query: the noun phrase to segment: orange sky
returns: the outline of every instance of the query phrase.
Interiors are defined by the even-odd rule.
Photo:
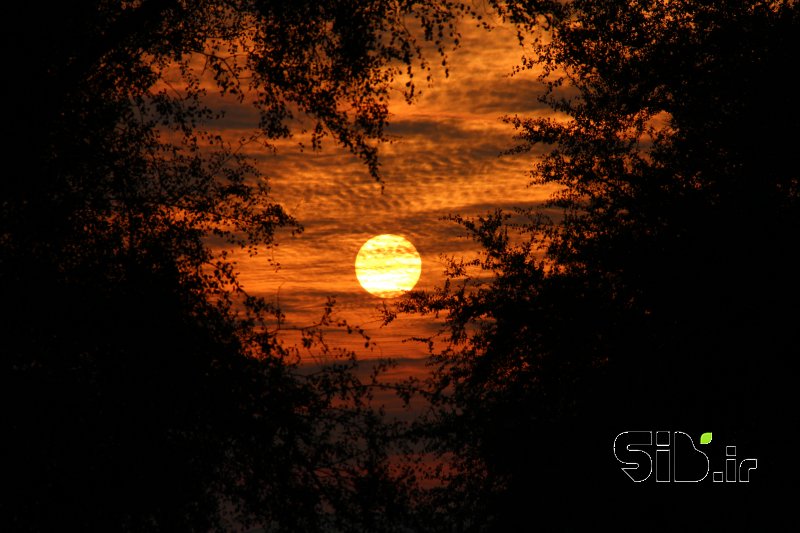
[[[270,181],[275,198],[306,228],[300,236],[278,235],[279,246],[264,256],[239,258],[240,279],[248,292],[279,302],[287,316],[287,327],[312,324],[321,314],[327,295],[336,298],[337,315],[366,329],[378,346],[366,351],[362,343],[334,334],[330,341],[359,347],[359,357],[418,357],[426,352],[422,345],[400,342],[411,335],[424,335],[436,328],[430,318],[403,317],[383,329],[377,309],[383,301],[361,289],[355,276],[354,261],[359,248],[369,237],[384,233],[400,234],[410,240],[422,256],[422,273],[417,289],[429,289],[443,281],[441,255],[468,256],[475,244],[462,238],[461,228],[440,218],[449,214],[475,215],[501,207],[535,205],[550,195],[550,189],[527,187],[533,156],[499,156],[502,151],[513,145],[513,128],[500,120],[501,115],[517,113],[528,116],[550,112],[535,99],[543,90],[532,71],[509,77],[523,52],[512,28],[500,25],[491,32],[471,27],[462,27],[462,47],[449,55],[450,77],[445,79],[443,70],[434,71],[433,87],[417,87],[422,95],[411,107],[399,95],[392,105],[388,133],[395,141],[381,148],[384,189],[371,178],[362,162],[330,143],[319,152],[298,152],[295,141],[280,144],[275,155],[263,149],[251,152]],[[226,123],[232,133],[256,120],[249,106],[229,108]],[[278,271],[270,264],[269,258],[281,264]]]

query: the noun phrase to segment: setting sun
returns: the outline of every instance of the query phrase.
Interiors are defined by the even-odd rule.
[[[411,242],[401,236],[389,234],[384,234],[373,237],[363,244],[358,253],[355,263],[356,276],[362,287],[371,294],[383,298],[389,298],[398,296],[407,291],[411,290],[416,285],[421,273],[421,257]]]

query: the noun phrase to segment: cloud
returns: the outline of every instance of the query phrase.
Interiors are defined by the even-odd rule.
[[[474,243],[463,237],[463,229],[441,218],[450,214],[475,215],[513,206],[540,206],[554,188],[529,187],[531,169],[538,154],[500,155],[514,145],[514,128],[500,120],[503,114],[533,115],[547,112],[536,97],[543,90],[532,71],[509,77],[522,54],[513,29],[502,26],[490,33],[469,27],[463,30],[462,47],[450,55],[450,78],[437,77],[411,107],[400,101],[391,106],[391,122],[387,133],[394,141],[380,146],[383,187],[369,176],[364,163],[329,141],[320,152],[299,151],[296,140],[278,142],[275,153],[253,145],[248,152],[269,178],[273,196],[306,228],[298,237],[284,236],[270,255],[282,266],[277,273],[264,256],[238,258],[243,285],[250,292],[280,303],[287,314],[287,328],[308,325],[319,319],[327,296],[336,297],[339,316],[365,327],[380,348],[365,352],[362,340],[331,331],[332,339],[369,357],[393,356],[422,357],[426,349],[418,344],[401,342],[408,337],[431,335],[441,324],[428,317],[402,317],[384,329],[377,308],[382,301],[360,289],[354,270],[354,259],[361,245],[372,236],[384,233],[401,234],[411,241],[422,256],[423,272],[416,288],[429,289],[443,282],[441,255],[461,255],[473,252]],[[225,125],[228,136],[242,135],[253,122],[252,108],[229,109]]]

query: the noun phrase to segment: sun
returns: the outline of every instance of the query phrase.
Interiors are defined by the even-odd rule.
[[[362,287],[369,293],[382,298],[390,298],[398,296],[412,289],[416,284],[420,276],[422,262],[419,254],[411,242],[399,235],[383,234],[371,238],[362,245],[355,260],[355,269],[357,278]]]

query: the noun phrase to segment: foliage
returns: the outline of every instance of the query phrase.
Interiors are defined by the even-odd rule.
[[[559,218],[547,218],[544,210],[495,213],[473,220],[457,219],[481,248],[480,260],[452,263],[445,286],[432,293],[416,293],[399,310],[445,315],[444,348],[433,352],[434,377],[426,384],[433,407],[428,420],[429,447],[451,460],[456,475],[447,501],[459,509],[474,505],[484,511],[463,522],[464,528],[503,530],[520,521],[567,529],[654,516],[668,528],[666,505],[678,506],[680,524],[695,509],[698,522],[740,524],[779,516],[763,507],[731,516],[701,497],[662,496],[632,489],[610,452],[614,437],[623,430],[669,429],[720,434],[758,455],[762,482],[768,486],[785,467],[781,445],[763,437],[781,423],[780,409],[788,403],[787,365],[796,344],[797,260],[792,251],[800,226],[797,167],[791,156],[798,116],[791,75],[800,13],[795,2],[589,1],[566,2],[511,2],[505,7],[531,49],[524,67],[541,69],[547,92],[541,97],[556,113],[548,118],[507,117],[519,131],[517,153],[543,144],[550,149],[534,165],[533,184],[554,183],[562,187],[544,207],[561,209]],[[559,514],[566,499],[574,512]]]
[[[386,122],[389,93],[400,74],[408,78],[404,98],[413,99],[415,75],[430,68],[410,27],[418,26],[443,56],[464,8],[452,2],[205,0],[146,0],[127,2],[96,0],[51,5],[16,4],[6,13],[9,87],[10,173],[3,179],[0,224],[0,284],[8,313],[3,325],[3,428],[10,445],[4,457],[4,483],[12,497],[3,502],[5,519],[11,530],[188,530],[229,529],[255,524],[286,531],[316,531],[328,526],[344,530],[377,530],[402,524],[393,476],[385,466],[393,427],[380,424],[370,405],[370,379],[357,376],[352,354],[342,354],[336,363],[313,372],[299,365],[298,351],[281,345],[268,325],[281,311],[241,291],[227,248],[243,247],[253,253],[272,245],[279,229],[299,231],[301,226],[271,199],[266,176],[246,158],[244,147],[255,142],[269,149],[273,140],[304,132],[315,149],[327,135],[363,159],[372,175],[378,179],[377,149]],[[222,103],[231,100],[255,105],[260,119],[252,134],[238,144],[216,133]],[[335,324],[328,312],[320,324],[305,331],[306,349],[320,351],[319,331]]]

